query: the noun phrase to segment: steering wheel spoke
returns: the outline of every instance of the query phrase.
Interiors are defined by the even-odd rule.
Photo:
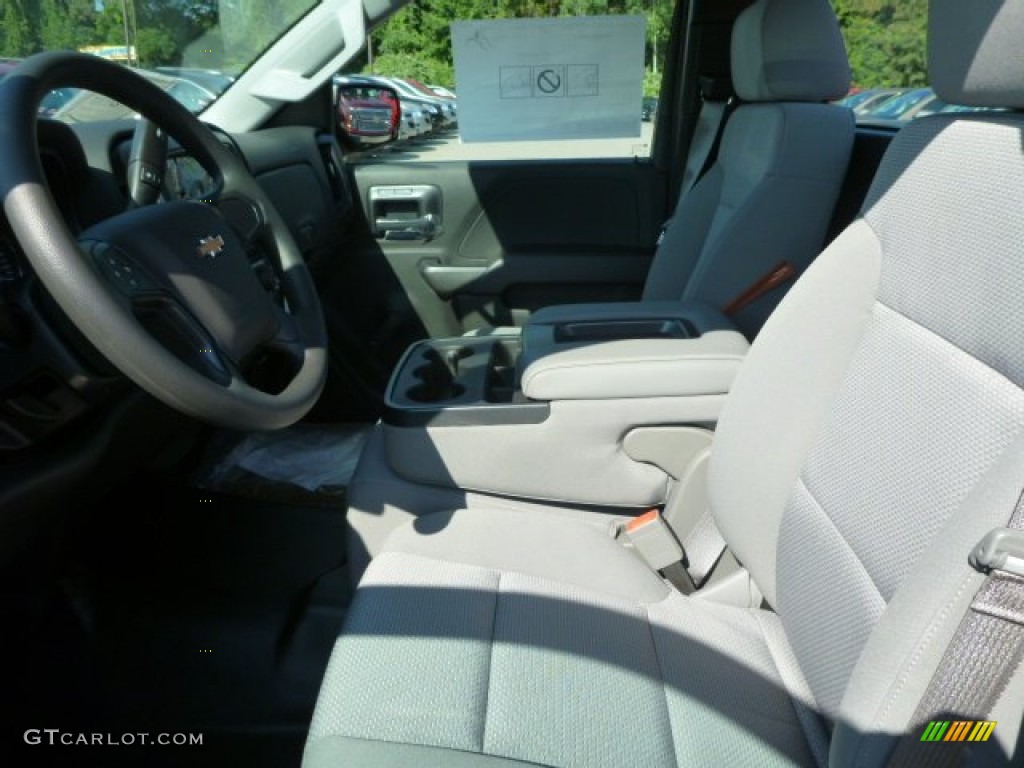
[[[166,164],[168,141],[167,134],[154,123],[143,116],[137,120],[130,151],[126,172],[129,197],[132,205],[137,206],[152,204],[156,202],[162,188],[164,168]]]
[[[138,298],[161,291],[158,285],[146,271],[132,258],[121,250],[99,241],[81,241],[81,245],[116,297],[123,298],[127,304]]]
[[[226,386],[234,379],[243,377],[237,365],[221,351],[209,333],[176,298],[165,291],[138,298],[132,304],[133,313],[142,327],[168,351],[192,369],[217,384]]]
[[[212,203],[242,242],[248,248],[254,246],[262,238],[268,236],[266,217],[257,203],[245,196],[226,189],[221,191]]]
[[[300,364],[305,353],[305,346],[303,342],[303,334],[297,319],[284,308],[275,305],[276,313],[279,322],[278,331],[271,340],[267,343],[267,347],[280,352],[296,366]]]

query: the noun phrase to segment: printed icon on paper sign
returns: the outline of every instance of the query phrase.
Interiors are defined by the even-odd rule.
[[[499,70],[499,96],[503,99],[528,98],[532,97],[532,69],[528,66],[501,66]]]
[[[550,94],[554,93],[560,89],[562,83],[561,76],[553,69],[549,68],[541,71],[537,77],[537,86],[540,91],[546,94]]]
[[[566,93],[566,67],[562,65],[533,66],[533,76],[534,80],[533,97],[538,98],[564,97]]]

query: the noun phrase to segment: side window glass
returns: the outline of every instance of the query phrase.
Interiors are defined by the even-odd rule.
[[[397,92],[401,115],[395,138],[382,150],[403,158],[430,160],[495,160],[553,158],[629,158],[650,156],[662,74],[674,7],[672,0],[553,0],[543,3],[510,0],[454,5],[436,0],[420,0],[405,7],[372,33],[366,52],[335,79],[338,85],[388,86]],[[353,136],[346,145],[366,149],[366,143]]]

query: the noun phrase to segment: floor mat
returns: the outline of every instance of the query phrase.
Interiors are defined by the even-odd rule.
[[[344,490],[351,480],[372,426],[367,424],[300,424],[283,430],[264,433],[244,433],[222,432],[215,437],[194,478],[196,487],[245,497],[315,506],[343,506]]]

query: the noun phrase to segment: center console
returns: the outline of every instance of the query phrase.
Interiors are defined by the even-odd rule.
[[[596,312],[566,306],[540,312],[520,333],[421,341],[410,348],[396,367],[388,387],[383,425],[385,448],[389,464],[397,474],[413,482],[535,499],[639,507],[664,502],[671,473],[651,445],[668,439],[665,451],[671,454],[671,428],[713,425],[749,344],[722,315],[698,305],[662,302],[637,305],[596,305]]]

